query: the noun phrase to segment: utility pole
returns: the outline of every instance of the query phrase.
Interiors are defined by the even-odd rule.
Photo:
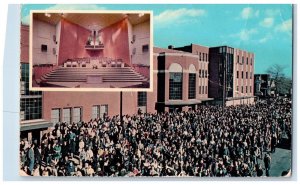
[[[120,93],[120,121],[122,126],[123,124],[123,118],[122,107],[122,103],[123,95],[121,90]]]

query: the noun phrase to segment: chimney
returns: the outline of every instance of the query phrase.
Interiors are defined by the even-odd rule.
[[[169,49],[173,49],[175,47],[173,45],[169,45],[168,48]]]

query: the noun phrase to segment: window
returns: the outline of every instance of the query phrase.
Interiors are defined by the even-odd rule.
[[[205,58],[205,53],[202,53],[202,59],[204,62]]]
[[[21,92],[21,95],[40,95],[41,98],[42,92],[40,91],[29,91],[29,64],[21,64],[21,69],[20,67],[21,73],[21,90],[20,88]],[[31,99],[33,99],[32,97]]]
[[[243,79],[244,78],[244,74],[242,70],[241,78]]]
[[[246,88],[245,91],[246,89],[246,93],[248,93],[248,86],[244,87]]]
[[[208,94],[208,86],[205,86],[205,94]]]
[[[142,48],[142,52],[145,53],[149,51],[149,45],[143,45]]]
[[[199,94],[202,94],[201,90],[202,90],[201,86],[199,86]]]
[[[237,78],[239,78],[239,71],[237,71]]]
[[[250,72],[250,79],[252,79],[252,72]]]
[[[20,93],[21,97],[20,102],[20,120],[22,121],[26,120],[41,119],[42,117],[42,92],[40,91],[29,91],[29,64],[21,64],[20,67],[21,74],[20,83]]]
[[[248,72],[246,72],[246,79],[248,79]]]
[[[20,111],[23,114],[21,118],[21,121],[28,120],[41,119],[42,117],[42,98],[35,98],[25,97],[21,97],[20,104]]]
[[[207,78],[208,77],[207,70],[205,70],[205,78]]]
[[[209,60],[208,59],[208,54],[206,52],[205,56],[206,60],[205,61]]]
[[[237,61],[239,64],[239,56],[237,56]]]
[[[243,85],[241,88],[241,93],[243,93]]]
[[[252,87],[251,85],[249,91],[250,89],[250,93],[252,93]]]
[[[92,108],[92,119],[95,119],[100,117],[100,106],[98,105],[94,105]]]
[[[248,56],[246,59],[246,63],[248,66]]]
[[[41,47],[41,51],[43,52],[47,52],[47,45],[42,44]]]
[[[132,53],[132,55],[135,55],[136,53],[136,48],[133,48]]]
[[[147,104],[147,92],[138,92],[138,106],[146,106]]]
[[[169,99],[173,100],[178,99],[182,99],[182,73],[175,72],[171,72],[170,74],[169,83]]]
[[[71,108],[64,108],[63,111],[63,122],[65,122],[69,124],[71,123]]]
[[[201,78],[201,72],[203,71],[199,70],[199,78]]]
[[[201,51],[199,54],[199,61],[201,61]]]
[[[236,91],[239,92],[239,86],[236,86]]]
[[[204,86],[202,86],[202,94],[204,94]]]
[[[74,123],[77,123],[81,121],[82,119],[82,109],[80,107],[76,107],[74,108],[73,109],[73,115],[72,113],[73,118],[74,119],[72,119]]]
[[[104,114],[106,114],[107,116],[108,112],[108,105],[106,104],[102,105],[94,105],[92,108],[92,119],[103,118]]]
[[[188,98],[191,99],[195,99],[196,97],[196,88],[195,90],[196,86],[196,74],[194,73],[189,73],[189,81],[188,94]]]
[[[205,76],[205,72],[206,71],[202,70],[202,78],[206,77]]]
[[[108,115],[108,105],[106,104],[102,105],[100,107],[100,118],[103,118],[104,114],[107,115]]]
[[[252,57],[250,60],[250,65],[252,65]]]
[[[244,64],[244,57],[242,57],[242,64]]]
[[[51,122],[55,124],[60,122],[60,109],[52,109],[51,112]]]

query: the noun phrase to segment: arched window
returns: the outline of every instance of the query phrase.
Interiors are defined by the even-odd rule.
[[[183,73],[183,69],[181,65],[177,63],[172,63],[169,68],[169,99],[172,100],[182,99],[182,83]]]

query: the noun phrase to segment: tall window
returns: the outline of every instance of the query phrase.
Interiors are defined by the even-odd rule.
[[[199,78],[201,78],[202,72],[202,70],[199,70]]]
[[[92,108],[92,119],[99,118],[100,116],[100,106],[98,105],[94,105]]]
[[[74,109],[73,107],[73,112],[72,116],[73,118],[73,122],[76,123],[80,122],[82,119],[82,109],[79,107],[75,107]]]
[[[201,87],[203,86],[199,86],[199,94],[202,94],[202,90],[201,92],[202,88]]]
[[[205,86],[205,94],[208,94],[208,86]]]
[[[108,113],[108,105],[106,104],[102,105],[100,107],[100,116],[101,118],[105,115],[103,114],[107,115]]]
[[[52,109],[51,112],[51,121],[52,123],[56,123],[60,122],[60,109]]]
[[[244,74],[242,70],[242,73],[241,78],[243,79],[244,78]]]
[[[63,111],[63,122],[65,122],[69,124],[70,122],[71,124],[71,108],[64,108]]]
[[[196,97],[196,74],[194,73],[189,73],[189,82],[188,97],[190,99],[195,99]]]
[[[20,93],[21,97],[20,102],[20,120],[22,121],[26,120],[41,119],[42,117],[42,92],[40,91],[29,91],[29,64],[21,64],[20,68],[21,72],[20,85]]]
[[[174,72],[170,72],[169,85],[169,99],[174,99],[172,100],[178,99],[182,99],[182,75],[183,77],[182,73]]]
[[[201,51],[199,54],[199,59],[201,62]]]
[[[248,72],[246,72],[246,79],[248,79]]]
[[[94,105],[92,108],[92,119],[99,118],[103,118],[103,115],[106,114],[107,116],[108,112],[108,105],[106,104],[102,105]]]
[[[243,93],[243,85],[241,88],[241,93]]]
[[[239,78],[239,71],[237,71],[237,78]]]
[[[145,92],[138,92],[138,106],[146,106],[147,104],[147,93]]]

